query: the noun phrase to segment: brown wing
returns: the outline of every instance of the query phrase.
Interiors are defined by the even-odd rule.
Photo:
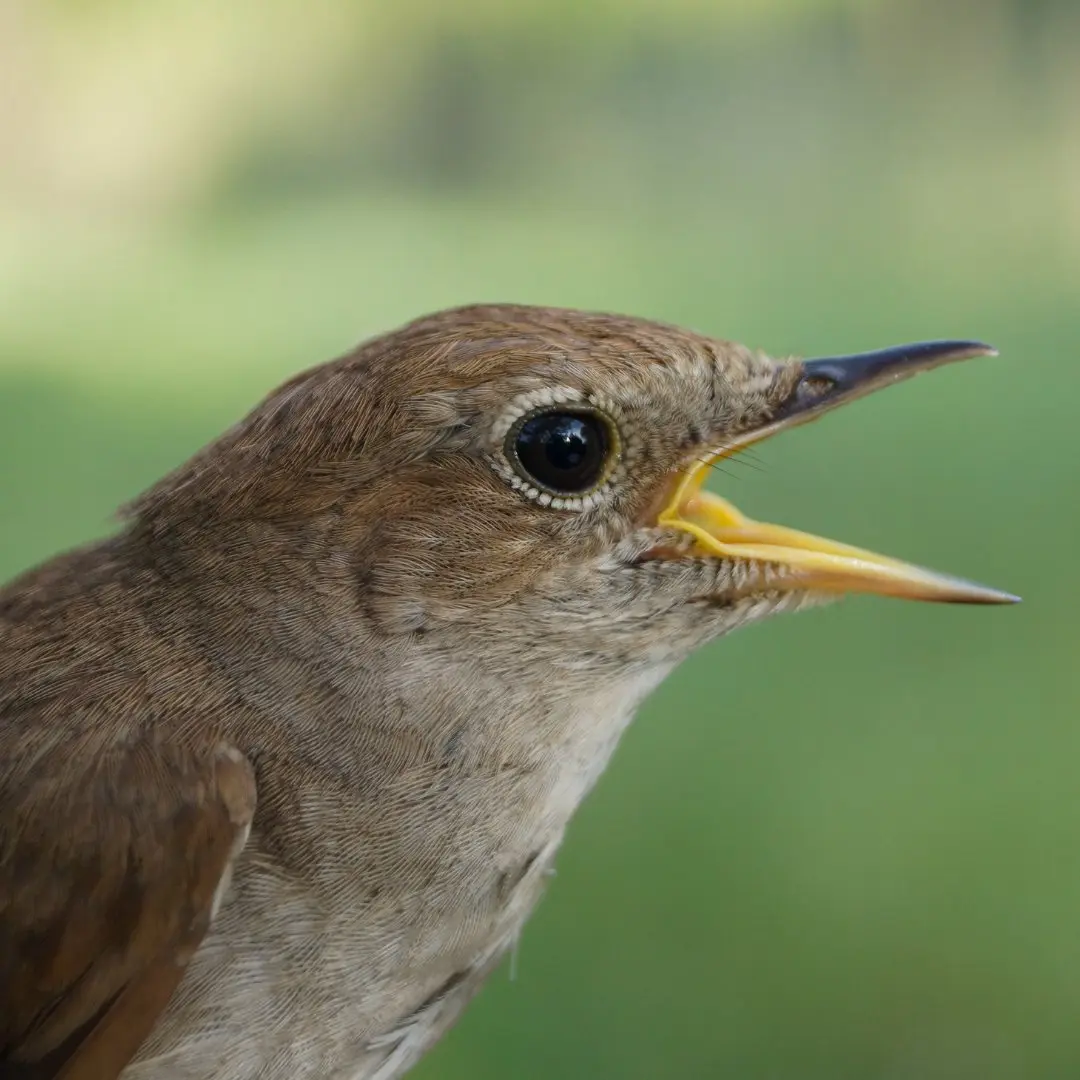
[[[232,748],[217,745],[202,752],[161,743],[148,735],[118,747],[70,746],[71,763],[24,762],[15,784],[9,770],[0,783],[0,1080],[114,1080],[129,1062],[163,1010],[209,925],[235,857],[247,839],[255,804],[255,780],[249,761]],[[0,762],[0,775],[11,766]]]

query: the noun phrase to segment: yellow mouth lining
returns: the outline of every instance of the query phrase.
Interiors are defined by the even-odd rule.
[[[695,539],[695,553],[725,559],[771,563],[791,571],[784,588],[837,593],[861,592],[927,601],[990,604],[1014,603],[1020,599],[1010,594],[831,540],[781,526],[751,520],[723,498],[701,489],[713,462],[730,454],[730,449],[691,465],[680,478],[668,503],[656,521],[659,527],[686,532]]]

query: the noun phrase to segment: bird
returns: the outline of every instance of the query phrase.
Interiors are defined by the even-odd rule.
[[[995,353],[979,341],[935,341],[813,360],[779,357],[658,321],[590,311],[492,303],[428,314],[286,381],[230,429],[125,507],[113,535],[28,570],[0,591],[0,1079],[5,1080],[392,1080],[407,1071],[450,1028],[517,938],[543,892],[572,815],[596,783],[642,700],[692,652],[738,627],[856,593],[969,604],[1010,604],[1011,594],[747,516],[704,485],[716,463],[865,394],[948,362]]]

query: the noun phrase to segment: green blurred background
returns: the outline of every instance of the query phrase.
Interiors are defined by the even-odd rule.
[[[696,1077],[741,1080],[982,1080],[1080,1077],[1080,679],[1076,547],[1080,510],[1076,425],[1080,386],[1080,3],[1048,0],[593,0],[234,1],[230,3],[10,0],[0,8],[0,572],[5,576],[110,528],[110,511],[229,424],[281,378],[426,310],[483,298],[603,308],[672,320],[781,353],[825,354],[938,336],[980,336],[1003,353],[918,380],[782,438],[716,481],[746,511],[974,577],[1024,595],[1020,609],[955,609],[861,599],[738,634],[693,659],[654,696],[572,829],[549,894],[522,939],[514,980],[505,968],[417,1075],[425,1080]]]

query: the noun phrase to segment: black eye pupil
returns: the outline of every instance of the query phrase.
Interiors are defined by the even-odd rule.
[[[559,494],[577,494],[594,487],[602,478],[609,451],[609,439],[606,425],[600,417],[587,413],[550,412],[538,414],[525,421],[517,431],[512,451],[529,479],[548,492]]]

